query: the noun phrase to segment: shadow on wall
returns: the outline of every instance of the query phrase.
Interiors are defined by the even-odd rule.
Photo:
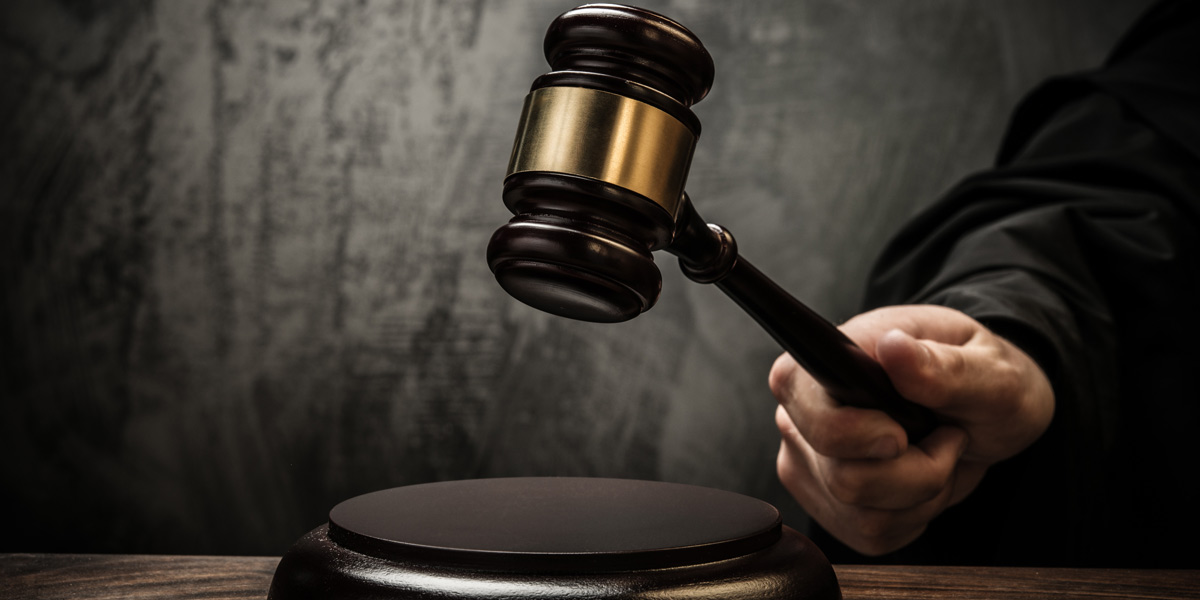
[[[0,473],[8,522],[0,551],[131,552],[279,554],[340,500],[369,490],[444,479],[528,475],[612,476],[680,481],[740,491],[777,503],[794,526],[805,519],[774,479],[774,404],[764,380],[778,348],[717,291],[687,282],[663,256],[664,292],[656,308],[628,324],[596,325],[561,320],[519,305],[498,289],[482,258],[489,234],[509,217],[498,196],[523,96],[546,66],[539,49],[546,24],[571,5],[558,2],[227,3],[26,2],[0,7],[1,148],[0,291]],[[989,163],[1010,109],[1023,92],[1047,75],[1095,65],[1145,2],[932,1],[884,3],[825,1],[740,3],[646,2],[695,30],[716,58],[718,81],[697,112],[705,126],[688,188],[701,213],[736,232],[743,253],[797,296],[834,320],[852,316],[866,269],[889,233],[958,178]]]

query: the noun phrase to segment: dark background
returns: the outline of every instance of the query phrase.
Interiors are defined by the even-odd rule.
[[[88,551],[279,554],[341,499],[380,488],[446,479],[527,475],[616,476],[686,482],[739,491],[774,502],[797,527],[805,519],[774,478],[774,401],[764,381],[778,348],[718,290],[685,281],[668,255],[660,257],[665,287],[657,308],[627,324],[593,325],[543,315],[506,297],[482,259],[490,233],[509,218],[498,194],[523,96],[545,64],[540,52],[543,31],[568,2],[54,2],[6,1],[0,9],[0,480],[5,524],[0,551]],[[745,257],[834,321],[853,316],[867,268],[889,234],[956,180],[989,164],[1014,103],[1045,76],[1095,66],[1147,1],[931,0],[896,2],[789,0],[774,2],[643,2],[693,28],[714,55],[718,74],[712,94],[695,109],[705,127],[687,187],[702,215],[733,230]]]

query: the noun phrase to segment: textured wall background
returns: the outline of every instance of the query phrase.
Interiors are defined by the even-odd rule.
[[[523,95],[546,66],[540,52],[543,29],[570,2],[534,2],[48,2],[8,1],[0,10],[0,307],[0,472],[6,525],[0,550],[279,553],[343,498],[375,489],[440,479],[520,475],[592,475],[674,480],[736,490],[776,502],[797,526],[804,518],[774,479],[774,403],[764,379],[778,349],[718,291],[687,282],[663,255],[664,293],[656,308],[628,324],[592,325],[545,316],[507,298],[482,260],[489,234],[509,218],[498,195]],[[851,317],[869,264],[891,231],[957,179],[988,164],[1014,102],[1045,76],[1097,64],[1145,0],[663,2],[645,1],[695,30],[715,55],[718,82],[697,111],[705,127],[688,188],[701,213],[737,233],[743,254],[826,317]]]

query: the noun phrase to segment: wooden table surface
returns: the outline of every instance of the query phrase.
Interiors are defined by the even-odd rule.
[[[258,599],[265,597],[279,557],[7,554],[0,555],[0,599],[62,599]],[[1200,570],[1141,570],[933,567],[901,567],[835,566],[846,600],[873,598],[912,599],[1079,598],[1200,599]]]

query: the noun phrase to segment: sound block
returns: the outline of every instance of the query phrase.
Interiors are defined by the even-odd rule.
[[[694,600],[841,599],[836,577],[824,555],[804,536],[782,524],[779,512],[768,503],[731,492],[673,483],[597,478],[506,478],[441,482],[382,490],[343,501],[331,510],[328,523],[303,536],[284,555],[276,571],[268,597],[273,600],[382,598],[444,600],[495,598],[554,600],[558,599],[683,598]]]

